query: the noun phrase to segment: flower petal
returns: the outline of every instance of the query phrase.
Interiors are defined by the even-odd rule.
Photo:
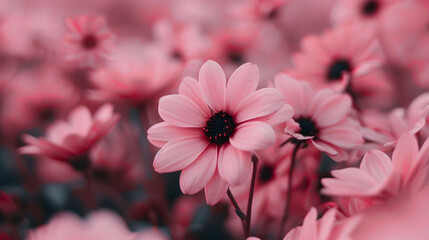
[[[251,153],[243,151],[237,149],[230,144],[224,144],[221,148],[219,154],[218,165],[219,173],[222,179],[228,182],[228,184],[232,186],[236,186],[244,183],[250,173],[251,167]]]
[[[215,172],[211,179],[208,183],[205,188],[205,193],[206,201],[208,205],[213,205],[219,202],[225,195],[227,191],[228,187],[227,183],[219,176],[218,171],[215,171]]]
[[[229,139],[231,144],[236,148],[245,151],[253,151],[265,149],[274,144],[276,136],[274,131],[272,127],[267,124],[263,122],[255,121],[250,121],[239,125],[235,131],[234,135]]]
[[[195,161],[195,160],[208,145],[210,143],[199,138],[189,138],[187,139],[180,139],[171,141],[164,145],[158,152],[155,157],[153,164],[154,170],[160,173],[172,172],[181,170],[185,168]]]
[[[217,161],[217,150],[216,146],[210,146],[205,149],[191,165],[182,170],[180,177],[180,186],[183,193],[188,194],[194,194],[201,190],[209,181],[212,177],[216,169]]]
[[[233,115],[236,115],[235,119],[236,123],[244,122],[248,120],[266,116],[271,114],[277,111],[284,106],[284,99],[282,94],[277,89],[271,88],[266,88],[257,91],[253,93],[240,104]]]
[[[184,128],[175,126],[170,124],[166,122],[162,122],[154,125],[148,129],[147,134],[148,139],[153,145],[157,147],[161,147],[165,145],[169,141],[181,138],[189,138],[191,135],[196,137],[202,135],[202,130],[198,128]]]
[[[207,105],[203,99],[201,93],[199,86],[199,84],[197,80],[191,77],[185,77],[179,87],[179,94],[184,95],[191,99],[195,104],[199,106],[202,111],[207,115],[205,116],[210,116],[210,111]]]
[[[207,118],[200,108],[191,100],[187,96],[177,95],[170,95],[162,97],[159,102],[159,113],[162,119],[170,124],[180,127],[202,127],[206,125]]]
[[[350,149],[355,148],[364,143],[361,133],[356,129],[351,128],[347,127],[329,127],[331,128],[326,128],[321,130],[319,136],[320,139],[324,141],[342,148],[346,149]]]
[[[259,69],[257,65],[252,63],[247,63],[242,65],[233,72],[228,82],[226,89],[226,99],[227,109],[230,113],[235,112],[236,109],[244,99],[248,97],[252,93],[256,90],[259,80]]]
[[[199,84],[203,99],[209,105],[211,109],[217,112],[224,109],[225,104],[225,95],[226,81],[225,74],[219,64],[213,61],[208,61],[202,65],[199,72]]]
[[[352,102],[350,96],[343,94],[336,94],[331,96],[327,96],[324,100],[318,100],[317,96],[315,96],[311,104],[316,107],[309,107],[314,110],[313,117],[317,122],[318,127],[323,127],[332,125],[342,120],[349,112],[351,108],[351,104]],[[325,91],[321,90],[318,94]]]

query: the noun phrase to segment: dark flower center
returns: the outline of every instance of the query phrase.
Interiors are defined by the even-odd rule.
[[[278,9],[279,8],[274,8],[270,10],[266,15],[266,19],[267,19],[271,20],[276,18],[277,17],[279,12]]]
[[[203,128],[205,134],[209,140],[209,141],[218,145],[220,145],[227,142],[234,132],[236,126],[234,120],[231,116],[227,114],[222,111],[219,112],[211,116],[210,118],[207,122],[207,126]]]
[[[227,56],[230,61],[237,64],[241,64],[244,63],[244,57],[242,52],[238,51],[232,51],[228,53],[228,56]]]
[[[183,58],[184,58],[182,53],[178,50],[176,50],[172,52],[172,58],[176,60],[180,60],[179,61],[183,60]]]
[[[43,122],[52,122],[55,118],[55,116],[56,114],[54,109],[50,107],[46,107],[41,109],[38,116],[40,121]]]
[[[343,59],[337,59],[339,60],[335,60],[328,69],[327,73],[327,77],[329,81],[333,81],[340,80],[342,76],[343,72],[351,72],[352,68],[352,67],[349,60]]]
[[[374,0],[369,0],[371,1],[367,1],[362,7],[362,11],[365,16],[372,16],[376,14],[380,8],[380,3],[378,1]]]
[[[260,169],[258,179],[260,183],[266,183],[270,181],[274,178],[275,173],[274,170],[274,166],[270,165],[263,165]]]
[[[82,40],[82,44],[83,48],[88,49],[92,49],[96,47],[98,43],[97,39],[94,35],[90,34],[86,35]]]
[[[310,118],[308,117],[300,117],[297,121],[297,123],[299,123],[301,129],[299,133],[303,135],[304,136],[316,136],[318,132],[318,129],[315,122]]]

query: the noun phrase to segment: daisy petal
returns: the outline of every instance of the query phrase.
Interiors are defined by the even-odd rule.
[[[195,160],[208,145],[208,142],[198,138],[191,138],[187,139],[182,139],[170,141],[161,148],[156,155],[153,164],[154,170],[160,173],[172,172],[181,170],[185,168],[195,161]]]
[[[230,139],[230,143],[236,148],[245,151],[252,151],[261,150],[267,148],[275,143],[275,133],[271,126],[263,122],[255,121],[250,121],[239,125],[236,130],[234,134]]]
[[[189,166],[182,170],[180,177],[180,186],[183,193],[188,194],[194,194],[201,190],[209,181],[212,177],[216,169],[217,157],[217,150],[216,146],[210,146],[205,149],[197,159]]]
[[[218,167],[220,176],[232,186],[236,186],[244,183],[250,173],[251,167],[251,154],[248,152],[242,151],[235,148],[230,144],[224,144],[221,148],[219,154]]]
[[[230,112],[235,112],[236,109],[240,104],[243,100],[256,90],[259,80],[259,69],[256,64],[249,63],[241,65],[238,69],[234,71],[229,80],[226,89],[226,96],[227,110]]]
[[[225,74],[219,64],[213,61],[208,61],[203,64],[199,72],[199,84],[202,96],[205,101],[209,105],[211,109],[217,112],[224,109],[226,81]]]
[[[159,113],[162,119],[167,122],[173,125],[180,127],[202,127],[206,125],[207,118],[200,108],[191,100],[187,96],[177,95],[170,95],[162,97],[159,101]]]
[[[220,177],[217,171],[215,171],[215,172],[211,179],[208,183],[205,188],[205,193],[206,201],[208,205],[213,205],[220,201],[225,195],[227,191],[228,187],[227,183]]]

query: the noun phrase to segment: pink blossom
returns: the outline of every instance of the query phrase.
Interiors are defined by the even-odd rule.
[[[67,122],[62,120],[58,120],[48,127],[45,137],[36,138],[29,135],[24,135],[24,140],[28,145],[19,149],[22,154],[38,155],[64,162],[69,162],[74,167],[78,169],[87,167],[88,161],[87,157],[85,156],[92,147],[115,126],[119,119],[119,115],[113,113],[113,105],[107,104],[103,106],[92,116],[88,108],[81,106],[74,109],[70,114]]]
[[[405,190],[417,192],[422,188],[424,178],[429,154],[429,141],[425,142],[420,150],[416,139],[411,133],[404,133],[399,140],[391,158],[384,153],[378,150],[371,150],[365,155],[359,168],[348,168],[337,170],[331,172],[335,178],[327,178],[321,180],[325,188],[321,192],[330,195],[348,197],[356,197],[378,199],[387,199],[392,197]]]
[[[287,234],[283,240],[346,240],[351,240],[351,234],[357,222],[355,221],[350,221],[346,222],[342,221],[337,221],[336,215],[339,213],[336,209],[331,209],[326,212],[318,221],[317,218],[317,210],[313,207],[307,214],[304,220],[303,225],[292,230]]]
[[[205,186],[206,200],[210,205],[218,202],[225,194],[229,185],[235,186],[243,183],[247,178],[251,170],[251,152],[267,148],[275,143],[275,133],[271,126],[265,122],[267,116],[274,114],[285,105],[281,94],[275,89],[263,89],[255,91],[258,83],[259,71],[256,65],[249,63],[240,66],[231,76],[227,84],[223,70],[216,62],[208,61],[201,68],[199,74],[199,82],[195,79],[187,77],[183,81],[179,89],[179,94],[166,96],[160,99],[159,108],[159,114],[165,122],[158,123],[148,130],[148,138],[152,144],[162,148],[155,157],[153,165],[156,171],[162,173],[182,170],[180,180],[180,185],[183,192],[189,194],[197,193]],[[294,113],[290,106],[284,117],[285,121]]]
[[[98,67],[102,66],[109,57],[110,53],[114,48],[114,43],[115,37],[107,25],[106,20],[103,16],[93,15],[82,15],[72,18],[68,18],[66,22],[67,26],[67,32],[64,37],[64,44],[65,50],[64,57],[66,61],[77,63],[82,67],[98,68]]]
[[[279,74],[275,80],[275,86],[281,91],[285,98],[286,103],[291,105],[295,109],[295,113],[292,119],[287,122],[284,131],[292,137],[296,139],[310,144],[319,150],[328,154],[338,161],[342,161],[347,160],[347,150],[351,150],[363,144],[363,140],[359,130],[359,126],[358,122],[351,118],[349,114],[351,110],[351,99],[348,95],[336,93],[328,89],[324,89],[319,91],[314,91],[308,83],[304,82],[300,82],[284,74]]]
[[[105,68],[96,71],[91,74],[91,81],[96,89],[88,92],[90,98],[100,101],[116,101],[121,100],[136,104],[142,104],[154,98],[158,94],[170,87],[174,84],[182,70],[182,66],[179,62],[173,61],[165,50],[151,45],[146,46],[137,40],[127,40],[119,44],[118,50],[115,54],[116,61],[109,62]]]
[[[101,210],[91,214],[84,220],[72,213],[62,213],[53,218],[49,223],[34,230],[29,233],[26,239],[29,240],[70,240],[74,239],[87,240],[99,239],[114,240],[120,239],[129,240],[147,240],[151,239],[158,240],[164,240],[168,238],[157,230],[152,230],[142,231],[142,233],[133,233],[129,231],[124,221],[120,217],[113,213],[105,210]]]
[[[393,88],[387,78],[380,71],[380,67],[383,63],[383,57],[377,40],[373,30],[362,25],[354,24],[349,24],[326,31],[320,36],[309,35],[301,41],[301,51],[293,56],[294,67],[286,70],[286,72],[297,79],[308,81],[316,88],[323,88],[328,87],[332,88],[336,91],[343,91],[352,96],[356,106],[363,107],[370,105],[383,106],[389,106],[392,95]]]

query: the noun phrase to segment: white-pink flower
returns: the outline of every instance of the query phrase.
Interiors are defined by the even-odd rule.
[[[271,88],[256,90],[259,79],[259,70],[256,65],[249,63],[240,66],[231,76],[227,84],[224,72],[220,66],[214,61],[207,61],[201,68],[199,74],[199,81],[189,77],[185,78],[179,87],[179,94],[166,96],[160,99],[159,106],[159,114],[164,121],[155,125],[148,130],[148,139],[153,144],[161,149],[155,157],[153,165],[157,172],[172,172],[182,170],[180,178],[180,185],[183,192],[189,194],[196,193],[205,187],[206,200],[208,204],[213,204],[219,201],[225,194],[229,185],[234,186],[242,184],[248,176],[251,170],[251,152],[264,149],[275,143],[276,137],[273,128],[267,123],[274,119],[278,119],[278,114],[282,114],[282,119],[286,120],[292,116],[294,110],[289,106],[285,106],[283,97],[278,90]],[[276,114],[275,118],[269,117]]]

